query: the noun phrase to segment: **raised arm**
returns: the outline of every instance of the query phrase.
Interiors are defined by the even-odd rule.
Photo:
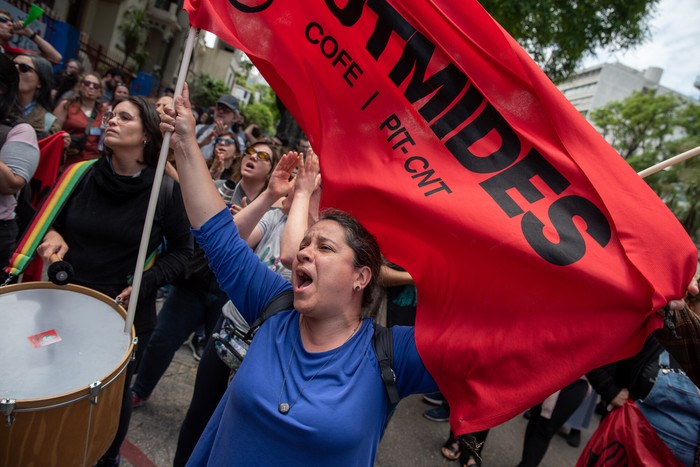
[[[188,86],[185,84],[182,95],[176,98],[174,102],[174,108],[166,107],[165,112],[161,117],[161,132],[173,132],[171,138],[171,146],[173,147],[185,206],[190,223],[195,228],[200,228],[204,223],[226,207],[224,202],[213,183],[205,160],[202,155],[195,136],[195,120],[190,103]]]
[[[295,181],[293,199],[280,243],[280,262],[290,270],[293,259],[299,250],[299,246],[308,227],[310,214],[317,217],[317,213],[310,212],[318,207],[314,201],[320,191],[320,173],[318,157],[310,150],[305,161],[299,167]]]
[[[411,285],[415,283],[412,278],[408,272],[394,269],[386,265],[382,265],[380,272],[379,281],[380,284],[385,287],[389,287],[407,285]]]
[[[22,27],[22,21],[17,21],[14,25],[14,33],[27,37],[36,44],[42,55],[44,57],[54,64],[60,63],[62,59],[62,55],[47,41],[38,35],[38,31],[34,31],[28,27]]]
[[[256,227],[258,223],[263,216],[273,205],[277,201],[289,192],[294,182],[290,180],[292,172],[299,160],[298,154],[294,152],[290,152],[282,156],[282,157],[272,173],[268,185],[264,191],[252,202],[233,216],[241,238],[246,239],[249,246],[255,247],[261,239],[261,234]]]

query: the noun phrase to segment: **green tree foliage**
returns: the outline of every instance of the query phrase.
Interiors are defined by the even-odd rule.
[[[273,115],[269,108],[264,103],[253,103],[246,106],[241,110],[247,124],[254,124],[260,127],[266,134],[273,134],[274,130],[274,122]]]
[[[125,57],[123,65],[125,65],[128,59],[134,56],[138,53],[141,57],[137,61],[145,62],[148,57],[148,52],[143,49],[143,44],[146,39],[149,30],[147,13],[145,9],[130,8],[124,14],[121,22],[118,27],[123,39]],[[144,63],[138,63],[140,67]]]
[[[553,81],[559,81],[570,75],[585,56],[594,52],[596,48],[601,47],[611,50],[623,50],[643,42],[649,33],[647,21],[657,5],[659,0],[512,0],[482,0],[481,4],[531,55]]]
[[[206,107],[214,106],[217,100],[223,95],[230,94],[230,90],[223,81],[215,79],[207,74],[202,74],[197,76],[193,80],[188,81],[190,92],[191,100],[195,106]]]
[[[626,159],[636,153],[644,153],[651,152],[661,155],[665,142],[676,126],[681,126],[678,112],[683,106],[679,97],[669,94],[659,95],[650,91],[638,91],[622,101],[611,102],[604,107],[598,108],[591,112],[591,119],[598,127],[603,135],[620,153]]]
[[[263,84],[256,84],[252,86],[252,91],[259,95],[259,103],[267,107],[271,113],[273,122],[277,122],[280,117],[280,113],[276,103],[276,96],[274,92],[270,86]]]
[[[651,91],[634,93],[623,101],[613,102],[590,113],[591,119],[599,128],[603,134],[637,172],[700,145],[700,106],[672,95],[658,95]],[[697,244],[700,243],[700,158],[696,157],[649,176],[645,179],[654,190],[668,206]]]

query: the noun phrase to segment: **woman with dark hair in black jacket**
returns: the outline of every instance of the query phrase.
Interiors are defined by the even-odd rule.
[[[105,151],[81,179],[37,251],[46,261],[55,253],[73,265],[75,272],[74,282],[101,292],[127,305],[131,296],[131,278],[134,272],[162,138],[159,126],[159,117],[154,106],[141,97],[133,96],[118,104],[113,111],[105,114]],[[168,250],[143,275],[134,323],[139,343],[135,361],[128,365],[118,432],[113,443],[98,465],[118,465],[120,445],[125,438],[132,409],[131,398],[128,389],[135,368],[156,324],[156,293],[159,287],[174,280],[184,269],[190,258],[193,244],[179,186],[167,177],[163,182],[148,247],[149,252],[156,250],[165,238]]]

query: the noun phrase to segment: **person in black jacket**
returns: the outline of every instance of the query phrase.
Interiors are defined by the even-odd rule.
[[[128,306],[132,290],[131,281],[135,268],[159,151],[162,141],[159,125],[160,120],[154,106],[141,97],[132,96],[105,115],[105,152],[81,179],[37,251],[47,262],[54,253],[72,265],[75,272],[73,283],[99,291]],[[156,324],[156,293],[160,286],[173,280],[183,272],[192,254],[193,243],[179,185],[166,178],[163,182],[148,247],[149,253],[157,250],[165,238],[165,254],[158,258],[153,266],[144,272],[134,322],[139,343],[135,362],[131,362],[128,367],[119,428],[114,442],[98,465],[119,465],[119,448],[126,435],[132,407],[128,384]]]

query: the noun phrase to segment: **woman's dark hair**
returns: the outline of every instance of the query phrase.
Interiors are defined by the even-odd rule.
[[[130,96],[122,102],[129,102],[136,106],[139,110],[144,132],[146,133],[146,143],[144,147],[144,162],[146,165],[156,167],[163,139],[160,129],[160,116],[156,110],[154,105],[149,102],[144,98],[140,96]]]
[[[162,134],[160,130],[160,117],[156,110],[154,105],[141,96],[130,96],[121,103],[128,102],[136,106],[139,111],[139,117],[141,120],[144,132],[146,136],[146,142],[144,146],[143,157],[143,163],[154,168],[157,164],[162,142]],[[106,153],[111,155],[111,150],[107,148]]]
[[[0,54],[0,123],[12,125],[18,121],[19,117],[18,96],[19,90],[19,74],[14,61],[4,54]]]
[[[349,214],[343,211],[335,209],[325,209],[320,216],[319,221],[328,220],[338,223],[344,229],[346,242],[353,252],[354,260],[354,267],[361,267],[365,266],[370,268],[372,276],[370,281],[363,292],[362,303],[362,307],[366,309],[371,305],[374,294],[374,290],[378,283],[381,266],[383,261],[378,244],[374,236],[365,229],[359,221]]]
[[[58,105],[63,99],[64,94],[70,91],[74,91],[76,88],[79,79],[79,75],[65,74],[65,73],[60,76],[60,78],[56,84],[56,92],[53,104],[54,107]]]
[[[53,86],[53,72],[51,64],[48,60],[37,55],[21,54],[30,58],[33,66],[37,73],[40,85],[35,94],[35,102],[48,111],[53,111],[51,96],[51,90]]]

